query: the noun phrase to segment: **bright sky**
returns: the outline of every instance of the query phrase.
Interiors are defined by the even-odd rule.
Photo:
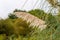
[[[0,17],[5,18],[8,16],[9,13],[11,13],[15,9],[27,10],[27,11],[33,9],[33,7],[37,0],[28,0],[28,2],[24,5],[24,7],[22,8],[23,4],[25,3],[26,0],[0,0]],[[35,8],[40,8],[38,4],[40,4],[40,6],[42,7],[41,5],[43,5],[45,7],[48,5],[47,2],[45,4],[44,1],[41,0],[39,1],[38,2],[37,5],[35,6]],[[44,10],[47,10],[47,8],[44,9],[43,7]],[[44,2],[44,5],[43,5]],[[44,5],[45,5],[45,6]]]

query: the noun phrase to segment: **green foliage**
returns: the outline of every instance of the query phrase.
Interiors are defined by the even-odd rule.
[[[6,35],[4,34],[0,34],[0,40],[5,40],[6,39]]]
[[[0,34],[6,34],[6,37],[7,35],[9,39],[9,36],[15,35],[13,37],[17,36],[15,37],[17,37],[21,35],[22,36],[27,36],[31,35],[31,32],[35,30],[30,26],[29,27],[30,23],[28,23],[22,19],[20,18],[16,18],[18,19],[8,19],[2,20],[4,19],[0,20]]]
[[[0,40],[8,40],[3,38],[6,38],[6,36],[4,36],[4,34],[7,35],[10,40],[60,40],[60,14],[56,15],[55,16],[50,13],[49,14],[44,12],[43,10],[36,9],[34,10],[29,11],[29,13],[45,21],[46,21],[47,28],[41,31],[40,30],[39,28],[33,28],[33,25],[32,27],[28,26],[31,24],[26,22],[28,21],[26,21],[20,18],[15,18],[14,16],[14,19],[12,15],[11,17],[13,18],[1,19],[0,22]],[[17,36],[19,37],[16,37]]]
[[[49,29],[49,27],[53,27],[53,25],[56,29],[57,25],[57,21],[55,17],[56,16],[54,16],[50,13],[46,13],[42,10],[38,9],[33,10],[29,11],[29,13],[45,21],[46,21],[46,23],[48,27]]]
[[[53,40],[60,40],[60,25],[59,23],[59,27],[58,27],[53,35]]]
[[[57,21],[55,17],[50,13],[49,13],[47,18],[46,21],[48,27],[51,27],[56,28],[57,26]]]
[[[8,19],[4,20],[0,20],[0,26],[1,24],[0,29],[0,34],[2,34],[11,35],[12,33],[13,27],[13,23]]]
[[[16,9],[12,12],[27,12],[22,10]]]
[[[15,24],[14,22],[16,29],[15,27],[16,31],[15,32],[21,35],[25,36],[34,30],[33,29],[33,28],[29,26],[31,24],[29,23],[28,23],[22,19],[16,19]]]
[[[8,16],[10,19],[14,19],[19,18],[15,15],[10,13]]]
[[[38,9],[33,10],[29,11],[29,13],[43,20],[45,20],[47,14],[42,10]]]

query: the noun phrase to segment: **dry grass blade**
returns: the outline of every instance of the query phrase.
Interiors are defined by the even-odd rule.
[[[47,0],[49,3],[50,4],[54,7],[56,7],[57,0]]]

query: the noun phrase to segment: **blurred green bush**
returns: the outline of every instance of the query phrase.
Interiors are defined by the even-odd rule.
[[[7,40],[8,37],[8,40],[60,40],[60,13],[57,14],[59,15],[53,15],[50,13],[46,13],[42,10],[37,9],[29,11],[29,13],[45,21],[46,21],[47,28],[41,31],[39,31],[41,30],[35,27],[34,29],[32,25],[32,27],[28,26],[31,24],[26,22],[28,21],[26,21],[20,18],[15,18],[14,16],[14,19],[13,16],[7,16],[9,17],[7,19],[0,19],[0,40]],[[12,17],[13,18],[9,18],[11,17]]]

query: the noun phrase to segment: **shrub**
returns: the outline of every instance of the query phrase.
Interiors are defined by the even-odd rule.
[[[29,23],[28,23],[22,19],[17,19],[15,22],[15,33],[25,36],[30,34],[29,33],[33,31],[33,27],[28,26],[31,24]]]
[[[10,13],[9,16],[8,14],[9,19],[15,19],[19,18],[15,15]]]
[[[17,9],[16,9],[12,12],[27,12],[24,10],[25,11]]]
[[[11,21],[8,19],[4,20],[1,20],[0,24],[1,22],[0,26],[1,24],[0,29],[0,34],[6,34],[7,36],[12,34],[13,33],[12,29],[13,31],[13,25],[12,21]]]

